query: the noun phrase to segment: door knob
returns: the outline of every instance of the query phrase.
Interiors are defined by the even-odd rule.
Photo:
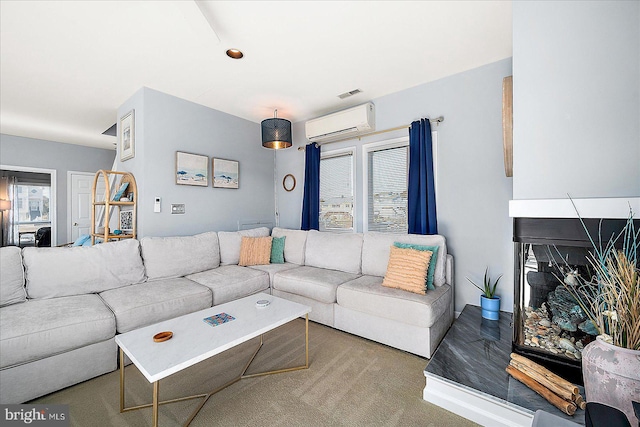
[[[73,226],[78,226],[79,225],[76,221],[75,223],[74,221]]]

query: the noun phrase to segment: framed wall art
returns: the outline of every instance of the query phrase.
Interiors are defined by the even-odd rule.
[[[194,154],[178,151],[176,154],[176,165],[175,174],[176,184],[181,185],[208,186],[208,156]]]
[[[119,142],[120,160],[123,161],[133,158],[135,155],[135,129],[134,110],[131,110],[120,119],[119,126]]]
[[[239,189],[239,161],[214,158],[212,160],[212,165],[213,187],[216,188],[222,188]]]

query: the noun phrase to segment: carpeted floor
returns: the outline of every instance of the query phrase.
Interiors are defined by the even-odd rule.
[[[430,427],[453,426],[472,426],[476,424],[421,399],[425,381],[423,371],[429,360],[311,322],[309,326],[309,369],[242,380],[212,396],[190,425],[196,426],[421,426]],[[71,426],[151,426],[151,409],[147,408],[120,414],[119,409],[119,372],[115,371],[35,400],[30,403],[70,404]],[[258,344],[256,339],[160,381],[160,400],[168,399],[211,391],[238,376]],[[299,319],[265,335],[264,345],[247,374],[304,364],[304,321]],[[126,406],[132,406],[151,402],[152,387],[132,364],[126,367]],[[160,405],[159,426],[178,426],[185,422],[201,399]]]

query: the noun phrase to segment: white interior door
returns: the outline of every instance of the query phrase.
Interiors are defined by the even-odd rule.
[[[90,233],[91,228],[92,187],[95,174],[92,173],[72,172],[70,174],[71,191],[69,192],[70,202],[70,222],[68,230],[70,230],[69,237],[70,242],[75,241],[79,236]]]

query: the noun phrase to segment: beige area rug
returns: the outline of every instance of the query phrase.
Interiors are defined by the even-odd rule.
[[[430,427],[453,426],[471,426],[476,424],[421,399],[425,381],[423,371],[429,360],[318,324],[309,322],[309,369],[242,380],[212,396],[190,425],[196,426],[421,426]],[[70,404],[71,426],[152,426],[151,408],[146,408],[121,414],[119,410],[119,370],[34,400],[33,403]],[[259,339],[255,339],[160,381],[160,400],[212,391],[239,375],[259,343]],[[247,373],[252,373],[304,364],[304,320],[298,319],[265,335],[263,347]],[[132,364],[126,367],[126,407],[152,402],[152,387]],[[181,426],[202,400],[194,400],[160,405],[159,426]]]

